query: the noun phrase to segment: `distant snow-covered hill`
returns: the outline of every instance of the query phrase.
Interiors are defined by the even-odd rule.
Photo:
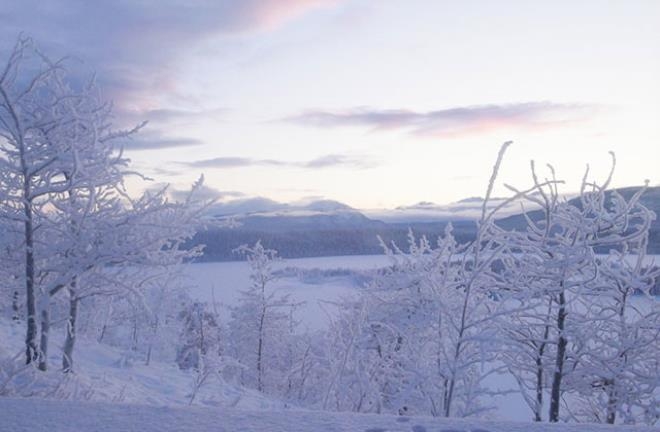
[[[649,233],[649,238],[648,251],[652,254],[660,254],[660,186],[656,186],[647,189],[640,199],[641,203],[656,214],[656,219],[652,222]],[[511,229],[520,230],[525,228],[525,218],[523,214],[517,213],[498,220],[498,225],[506,229],[513,230]],[[628,187],[615,190],[628,200],[641,189],[638,187]],[[541,216],[540,211],[531,211],[526,214],[533,220],[538,220]],[[576,201],[575,205],[580,205]]]
[[[256,197],[254,198],[238,199],[225,202],[216,203],[207,210],[207,214],[212,217],[218,218],[229,217],[246,217],[256,215],[296,215],[308,213],[327,213],[349,211],[357,211],[347,205],[337,201],[331,200],[319,200],[295,203],[283,203],[262,197]]]
[[[483,198],[477,197],[471,197],[453,203],[442,205],[427,201],[423,201],[412,205],[400,206],[391,210],[369,210],[365,211],[366,215],[386,222],[395,223],[408,223],[450,221],[473,221],[477,219],[481,216],[483,205]],[[498,212],[503,216],[519,213],[521,209],[519,202],[506,203]],[[491,210],[505,203],[505,198],[492,198],[487,205],[487,210]]]
[[[239,258],[233,251],[236,247],[261,240],[266,247],[277,249],[286,258],[322,256],[377,254],[383,252],[378,237],[389,243],[393,241],[405,248],[409,227],[419,236],[424,235],[432,239],[441,234],[450,221],[454,227],[454,235],[462,242],[472,240],[475,230],[475,222],[482,213],[483,198],[472,197],[446,205],[439,205],[429,202],[422,202],[389,210],[372,210],[360,211],[338,201],[326,200],[286,204],[263,198],[246,199],[217,204],[208,211],[206,227],[199,231],[191,243],[207,245],[203,259],[207,261],[231,260]],[[498,211],[500,225],[509,229],[524,229],[525,220],[521,213],[522,208],[519,202],[505,203],[503,198],[494,198],[488,202],[487,210],[503,205]],[[660,187],[654,187],[647,190],[641,202],[660,215]],[[656,219],[651,228],[649,246],[649,253],[660,254],[660,221]],[[618,190],[628,199],[639,188],[626,188]],[[533,208],[525,208],[533,219],[537,213]]]

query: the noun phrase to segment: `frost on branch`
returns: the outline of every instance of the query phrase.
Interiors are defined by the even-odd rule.
[[[503,234],[512,252],[502,259],[502,279],[516,310],[500,322],[506,346],[500,356],[519,384],[521,392],[538,422],[544,419],[542,410],[549,404],[549,421],[559,421],[562,402],[579,398],[588,409],[574,410],[567,404],[565,417],[576,417],[614,423],[617,416],[650,418],[649,410],[657,410],[657,396],[653,396],[658,384],[658,362],[649,364],[647,358],[657,356],[658,339],[657,302],[649,298],[650,312],[640,314],[629,301],[633,294],[647,293],[656,275],[643,265],[649,226],[655,216],[639,202],[643,188],[627,201],[615,191],[606,191],[614,170],[614,157],[612,171],[602,186],[588,181],[588,170],[583,179],[580,196],[569,201],[560,194],[554,171],[550,166],[551,179],[541,182],[532,163],[533,186],[525,191],[512,190],[541,210],[525,215],[526,229],[521,232],[511,231]],[[633,386],[624,384],[635,368],[645,369]],[[609,251],[608,258],[600,258],[596,253]]]

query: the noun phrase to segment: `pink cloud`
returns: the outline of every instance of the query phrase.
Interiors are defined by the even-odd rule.
[[[183,56],[187,55],[200,43],[210,38],[222,35],[272,30],[279,28],[292,20],[316,9],[334,6],[343,0],[209,0],[191,1],[169,0],[62,2],[58,0],[24,0],[5,4],[0,12],[3,24],[0,28],[0,59],[10,49],[20,31],[33,37],[43,51],[54,57],[69,55],[84,62],[85,66],[97,72],[102,85],[119,106],[130,100],[125,109],[146,109],[153,108],[149,95],[176,92],[177,81],[173,76],[174,64]]]
[[[480,105],[460,107],[424,112],[399,109],[378,110],[364,107],[340,111],[330,111],[312,110],[284,119],[286,121],[318,127],[367,126],[376,131],[402,129],[418,136],[452,138],[514,128],[535,130],[554,128],[585,121],[595,114],[597,107],[585,104],[565,104],[544,101],[520,103]]]
[[[341,0],[266,0],[264,1],[245,1],[242,6],[245,19],[244,24],[248,25],[253,28],[262,29],[273,29],[293,19],[297,18],[314,9],[337,5]],[[241,5],[241,2],[236,3]]]

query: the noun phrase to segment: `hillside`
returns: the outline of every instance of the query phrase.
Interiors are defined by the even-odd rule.
[[[423,235],[433,239],[443,232],[448,222],[425,222],[389,224],[364,218],[368,221],[355,226],[349,223],[338,223],[333,226],[321,223],[315,224],[313,219],[303,218],[299,220],[284,218],[265,219],[256,224],[251,217],[245,225],[233,228],[223,228],[211,227],[199,231],[190,244],[202,244],[206,245],[201,261],[224,261],[241,259],[233,250],[243,244],[253,244],[260,239],[266,247],[278,250],[280,257],[291,258],[353,255],[370,255],[384,253],[378,238],[381,237],[388,245],[392,242],[402,246],[406,246],[409,227],[419,236]],[[474,235],[474,221],[453,221],[454,233],[459,241],[469,241]],[[292,227],[285,230],[284,226]]]
[[[656,217],[651,226],[649,235],[648,254],[660,254],[660,217],[660,187],[650,187],[642,196],[640,200],[643,205],[655,212]],[[497,220],[498,225],[506,229],[512,229],[519,230],[524,229],[525,223],[523,214],[516,214]],[[627,199],[630,199],[635,193],[639,191],[639,187],[628,187],[615,190]],[[538,220],[541,216],[541,212],[537,210],[528,212],[528,216],[533,220]],[[577,199],[569,201],[577,205]]]

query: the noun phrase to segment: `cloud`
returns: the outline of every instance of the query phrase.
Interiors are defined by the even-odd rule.
[[[121,123],[129,126],[123,127],[126,129],[134,127],[142,122],[146,123],[137,133],[124,140],[124,150],[154,150],[198,146],[205,144],[203,140],[191,137],[173,135],[169,130],[179,122],[184,122],[190,119],[197,119],[203,117],[213,117],[227,111],[221,108],[202,110],[162,109],[139,111],[129,111],[123,110],[118,113],[122,120]]]
[[[220,202],[216,203],[209,209],[209,213],[217,215],[227,215],[246,214],[258,212],[271,212],[287,210],[291,207],[287,204],[278,202],[268,198],[262,197],[252,197],[232,200],[225,202]]]
[[[181,162],[181,164],[194,168],[234,168],[258,165],[282,165],[275,161],[251,159],[250,158],[234,157],[216,157],[218,158],[207,159],[190,162]]]
[[[207,185],[208,184],[203,184],[196,192],[195,198],[205,201],[212,200],[222,201],[225,200],[230,200],[235,201],[245,199],[245,194],[238,191],[226,191],[217,189]],[[192,188],[188,187],[178,188],[167,182],[157,182],[151,184],[146,190],[147,192],[154,193],[158,193],[164,190],[168,198],[176,202],[182,202],[186,200]]]
[[[168,0],[118,1],[97,1],[23,0],[3,2],[0,18],[0,58],[4,58],[20,32],[32,36],[46,53],[54,57],[70,55],[83,60],[87,69],[98,72],[100,82],[111,98],[121,103],[126,99],[139,98],[138,93],[147,98],[153,92],[171,90],[176,84],[172,76],[173,66],[182,56],[192,53],[199,43],[217,36],[247,33],[275,29],[288,21],[316,8],[335,4],[338,0],[208,0],[190,1]]]
[[[144,171],[148,171],[152,172],[156,176],[173,177],[185,174],[185,171],[176,170],[165,168],[159,166],[155,167],[149,166],[144,168]]]
[[[306,161],[285,161],[270,159],[259,159],[239,157],[220,157],[189,162],[179,162],[179,164],[192,168],[218,168],[222,169],[258,166],[283,167],[296,168],[320,168],[341,167],[368,168],[375,166],[376,164],[366,158],[351,157],[343,155],[330,154]]]
[[[230,198],[233,199],[245,197],[244,193],[236,191],[222,191],[203,184],[196,192],[196,198],[203,200],[222,200]],[[190,191],[181,189],[171,188],[168,191],[171,198],[175,201],[184,201],[187,197]]]
[[[138,111],[134,110],[127,110],[119,113],[123,118],[130,119],[134,122],[148,121],[151,124],[160,124],[165,123],[170,124],[175,123],[186,122],[190,120],[196,120],[202,118],[207,118],[216,119],[226,113],[228,110],[224,108],[218,108],[195,110],[173,109],[162,108],[164,109],[155,109]]]
[[[341,165],[347,166],[346,165],[359,167],[361,166],[365,166],[365,161],[351,158],[343,155],[338,155],[334,154],[332,155],[328,155],[317,158],[304,163],[303,162],[303,166],[307,168],[323,168]]]
[[[294,202],[285,203],[272,200],[268,198],[258,196],[256,197],[235,199],[224,202],[218,202],[211,206],[208,213],[217,216],[244,215],[259,213],[272,213],[276,212],[280,215],[287,214],[293,216],[299,216],[303,214],[316,213],[333,213],[339,211],[353,211],[353,208],[343,203],[321,197],[307,197]]]
[[[167,137],[159,132],[140,132],[124,140],[124,150],[158,150],[172,148],[188,147],[202,145],[203,141],[195,138],[185,137]]]
[[[400,109],[386,109],[382,110],[362,107],[340,111],[309,110],[282,120],[303,125],[327,128],[350,126],[366,126],[376,130],[404,129],[415,135],[439,137],[455,137],[475,134],[497,130],[515,128],[548,128],[586,120],[598,110],[596,106],[584,104],[565,104],[543,101],[533,102],[503,104],[477,105],[422,112]]]

